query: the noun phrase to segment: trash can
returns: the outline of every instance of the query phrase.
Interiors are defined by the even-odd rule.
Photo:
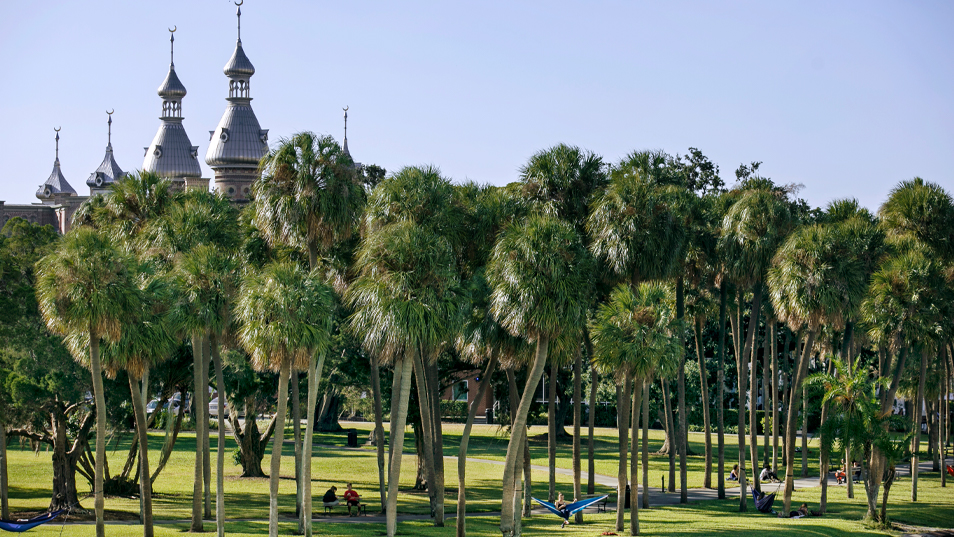
[[[630,508],[631,492],[630,485],[627,485],[625,491],[625,499],[624,508],[628,509]]]
[[[487,408],[486,410],[485,408],[485,413],[486,423],[489,424],[493,424],[494,414],[493,409],[491,408]]]
[[[358,447],[358,437],[356,429],[350,429],[348,433],[348,438],[347,443],[348,447]]]

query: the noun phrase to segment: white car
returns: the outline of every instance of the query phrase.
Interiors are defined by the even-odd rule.
[[[218,416],[219,400],[217,396],[209,402],[209,413],[210,417],[215,418],[219,417]],[[224,408],[224,417],[229,417],[229,411],[227,401]]]

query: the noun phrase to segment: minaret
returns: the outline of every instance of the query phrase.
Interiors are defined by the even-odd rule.
[[[229,81],[228,105],[216,129],[210,132],[210,142],[205,161],[214,170],[215,188],[234,201],[242,203],[249,201],[252,183],[259,178],[259,163],[268,150],[267,137],[268,129],[262,129],[251,107],[249,79],[256,71],[243,50],[241,38],[241,9],[237,7],[238,30],[236,48],[223,70]],[[235,4],[241,6],[244,0]]]
[[[177,76],[174,65],[174,33],[177,28],[169,29],[171,47],[169,72],[158,90],[158,94],[163,100],[161,122],[158,132],[149,147],[145,148],[145,156],[142,168],[145,171],[153,172],[172,181],[173,188],[184,189],[186,182],[201,180],[201,170],[197,158],[198,146],[193,146],[182,124],[182,100],[186,94],[186,89]]]
[[[113,149],[111,145],[111,128],[113,111],[107,111],[108,117],[108,141],[104,158],[102,162],[86,181],[87,186],[90,188],[90,195],[104,194],[109,191],[109,186],[117,180],[126,175],[126,174],[118,165],[114,158]]]
[[[36,193],[36,197],[41,200],[44,205],[55,205],[61,203],[63,198],[72,196],[76,196],[76,192],[67,181],[61,171],[60,163],[58,155],[59,133],[62,128],[56,128],[55,145],[56,148],[54,165],[52,172],[48,178],[38,189]]]

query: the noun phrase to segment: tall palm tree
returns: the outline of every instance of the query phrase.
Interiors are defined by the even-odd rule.
[[[891,382],[887,389],[880,392],[881,413],[890,414],[910,353],[938,344],[938,336],[943,334],[944,320],[952,318],[952,288],[950,271],[944,269],[944,263],[932,256],[923,248],[906,248],[887,259],[872,277],[868,295],[862,305],[862,318],[869,328],[868,335],[875,342],[890,348],[881,367],[881,375],[891,377]],[[887,453],[876,447],[872,452],[869,464],[869,475],[881,476],[888,462]],[[880,482],[874,478],[868,488],[868,517],[874,519],[878,517],[876,504]]]
[[[678,361],[678,338],[674,337],[675,321],[673,290],[661,284],[643,283],[635,291],[624,283],[614,289],[607,302],[599,307],[592,324],[594,355],[594,364],[602,369],[604,374],[610,374],[625,382],[635,381],[636,388],[633,397],[633,422],[636,423],[642,395],[642,386],[661,363]],[[634,426],[633,431],[631,478],[632,486],[630,535],[636,535],[639,531],[636,491],[638,462],[636,438],[638,427]],[[618,483],[619,498],[625,497],[626,481],[626,457],[624,428],[620,427],[620,473]],[[622,521],[618,514],[617,521],[617,530],[622,531],[620,525]],[[618,513],[623,513],[622,502],[618,502]],[[621,411],[629,404],[629,400],[619,406]]]
[[[309,132],[302,132],[283,140],[262,159],[263,177],[253,185],[255,200],[253,204],[254,222],[272,246],[287,245],[307,254],[311,271],[318,268],[319,256],[327,253],[335,243],[347,241],[356,227],[366,200],[366,194],[350,157],[331,136],[319,136]],[[299,498],[304,502],[300,507],[299,530],[308,537],[312,535],[311,477],[312,435],[314,428],[318,385],[320,384],[324,356],[311,358],[307,366],[308,402],[306,433],[300,451],[305,459],[297,462],[302,474],[297,478]]]
[[[515,489],[514,477],[518,455],[524,448],[527,416],[537,387],[546,365],[550,343],[568,331],[578,330],[585,317],[584,305],[590,274],[589,258],[579,235],[571,225],[550,217],[535,215],[505,230],[498,239],[487,268],[487,280],[493,290],[491,301],[491,315],[514,336],[523,337],[536,344],[533,362],[515,416],[504,467],[501,530],[504,536],[510,536],[514,527]]]
[[[736,345],[740,403],[739,408],[738,437],[739,441],[740,511],[747,511],[746,492],[744,397],[747,391],[748,364],[754,362],[756,339],[759,323],[765,275],[776,249],[791,228],[792,216],[784,194],[777,189],[766,179],[755,178],[743,184],[743,193],[728,210],[723,220],[722,231],[718,245],[728,278],[742,289],[739,297],[741,322],[742,293],[750,289],[753,293],[748,329],[743,346]],[[755,397],[750,397],[749,405],[750,417],[750,445],[752,452],[750,459],[755,466],[758,462],[757,443],[755,424]],[[758,487],[758,473],[753,471],[755,487]],[[741,331],[742,327],[738,325],[735,330]]]
[[[289,261],[268,264],[261,272],[250,274],[243,283],[242,292],[236,308],[236,315],[241,324],[237,336],[251,356],[253,365],[260,370],[268,369],[279,372],[277,423],[283,424],[286,416],[289,380],[292,368],[305,368],[315,353],[324,353],[330,345],[334,301],[332,289],[322,282],[315,271],[307,272]],[[276,537],[278,533],[278,490],[282,449],[284,438],[283,425],[275,432],[271,456],[269,491],[269,536]]]
[[[437,168],[430,166],[404,168],[376,186],[368,202],[363,224],[365,240],[387,227],[397,224],[414,224],[425,235],[450,248],[448,266],[439,270],[449,277],[453,274],[453,283],[447,289],[455,289],[452,294],[457,297],[462,275],[467,271],[468,253],[465,224],[468,220],[466,211],[467,199]],[[434,360],[441,349],[454,341],[451,337],[437,347],[431,347],[409,355],[418,365],[418,369],[425,374],[417,384],[422,411],[423,438],[427,487],[436,526],[444,526],[444,494],[443,439],[440,416],[440,389]],[[444,327],[453,332],[463,317],[466,308],[453,317],[454,322]],[[426,322],[437,322],[438,317],[427,317]]]
[[[119,371],[125,371],[128,377],[139,445],[139,482],[143,513],[143,529],[145,537],[153,537],[153,524],[151,478],[148,455],[148,436],[145,404],[140,389],[143,372],[167,359],[176,344],[168,313],[171,298],[170,287],[164,278],[140,273],[141,309],[130,313],[124,321],[121,336],[117,341],[103,341],[100,348],[101,362],[107,375],[113,379]],[[67,342],[74,355],[83,355],[89,346],[89,334],[73,333]]]
[[[85,333],[89,342],[87,355],[74,354],[77,360],[88,365],[92,374],[96,412],[96,450],[94,474],[94,487],[97,537],[104,537],[104,497],[103,484],[105,457],[106,416],[100,353],[101,340],[116,341],[121,337],[123,324],[128,317],[142,308],[142,298],[136,281],[137,267],[135,259],[98,231],[85,227],[73,229],[62,239],[53,252],[39,261],[37,267],[37,298],[41,313],[50,330],[67,337]]]
[[[351,329],[362,338],[362,344],[370,352],[393,364],[395,369],[395,388],[392,392],[391,453],[386,514],[388,535],[393,536],[396,530],[397,498],[412,368],[418,360],[433,360],[437,354],[453,341],[466,311],[466,298],[455,267],[452,246],[446,238],[413,222],[401,221],[373,230],[364,237],[358,253],[356,268],[359,275],[349,288],[346,297],[354,312],[350,319]],[[380,193],[376,190],[372,200]]]
[[[838,329],[844,328],[846,313],[860,303],[867,289],[867,276],[863,262],[851,248],[851,240],[835,226],[816,224],[798,228],[780,248],[774,259],[774,266],[769,270],[768,279],[772,303],[779,318],[794,330],[806,329],[804,349],[795,366],[787,416],[785,512],[789,512],[794,484],[794,459],[799,397],[802,393],[802,383],[806,377],[816,338],[823,324]]]

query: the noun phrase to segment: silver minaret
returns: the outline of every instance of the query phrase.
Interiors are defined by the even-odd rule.
[[[49,205],[61,203],[63,197],[75,196],[76,192],[67,181],[62,173],[59,160],[58,153],[59,136],[60,128],[56,128],[55,145],[56,149],[55,158],[53,169],[49,177],[38,189],[35,196],[44,203]]]
[[[240,30],[241,10],[237,7],[238,33],[235,50],[223,70],[229,81],[228,105],[216,129],[210,132],[210,144],[206,156],[206,162],[213,170],[216,189],[238,203],[248,201],[252,183],[259,178],[259,162],[268,150],[267,138],[268,130],[261,127],[250,104],[251,99],[249,81],[255,70],[243,49]],[[242,1],[235,4],[240,7]]]
[[[174,37],[175,27],[170,32],[171,51],[169,72],[158,90],[158,95],[163,99],[161,122],[158,132],[149,147],[145,148],[145,155],[142,170],[154,172],[163,177],[171,180],[174,188],[181,189],[185,187],[186,181],[201,178],[201,170],[197,155],[199,147],[193,146],[182,124],[182,100],[186,93],[186,89],[177,76],[174,65]]]

